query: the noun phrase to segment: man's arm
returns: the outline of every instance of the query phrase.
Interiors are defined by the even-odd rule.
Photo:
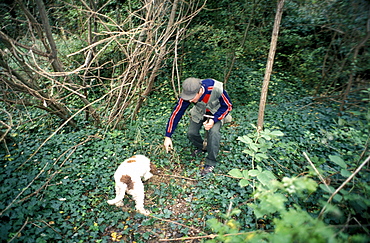
[[[220,105],[221,105],[220,107],[214,115],[214,119],[213,119],[215,123],[225,118],[232,109],[232,104],[230,99],[226,91],[224,90],[219,99]]]
[[[175,130],[179,122],[184,114],[190,103],[189,101],[186,101],[181,98],[179,98],[179,99],[171,114],[166,126],[165,138],[164,145],[167,152],[173,148],[171,137]]]

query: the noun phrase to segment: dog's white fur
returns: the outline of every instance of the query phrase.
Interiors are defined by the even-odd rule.
[[[154,175],[150,171],[150,160],[146,156],[142,155],[136,155],[125,160],[117,169],[114,175],[115,183],[115,188],[116,196],[114,199],[106,201],[111,205],[124,206],[122,201],[125,195],[125,192],[133,196],[136,204],[136,209],[141,213],[149,216],[150,212],[144,209],[144,186],[141,180],[141,176],[146,181]]]

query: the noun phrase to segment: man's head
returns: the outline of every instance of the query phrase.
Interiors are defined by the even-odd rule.
[[[200,92],[202,86],[201,83],[201,79],[195,78],[189,78],[185,79],[182,85],[182,92],[180,95],[180,96],[182,99],[190,101],[191,100]]]

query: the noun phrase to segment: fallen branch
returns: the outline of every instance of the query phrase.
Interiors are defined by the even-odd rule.
[[[90,103],[79,110],[72,115],[59,126],[50,136],[46,138],[43,142],[30,156],[24,163],[19,166],[16,170],[18,170],[22,167],[35,156],[46,143],[56,134],[65,126],[75,117],[80,113],[89,107],[102,100],[107,96],[112,93],[116,90],[120,88],[118,87],[116,87],[109,92],[98,99]]]
[[[12,118],[11,114],[5,110],[3,109],[0,110],[5,113],[6,113],[9,118],[9,124],[6,123],[2,121],[0,121],[0,124],[2,124],[6,130],[5,132],[0,131],[0,141],[4,140],[5,141],[7,135],[10,131],[11,130],[13,125]],[[3,129],[2,127],[1,129]]]
[[[173,221],[165,219],[160,218],[153,215],[148,215],[148,217],[151,217],[155,219],[170,223],[182,226],[183,227],[185,227],[197,232],[197,233],[201,233],[202,231],[193,227],[182,224],[175,221]]]
[[[167,241],[178,241],[189,240],[202,239],[209,238],[213,239],[219,236],[225,236],[223,237],[232,236],[243,235],[252,234],[256,232],[254,231],[252,232],[246,232],[231,234],[218,235],[214,234],[202,236],[192,237],[186,237],[171,239],[160,239],[158,240],[163,242]]]
[[[45,169],[49,163],[47,162],[44,167],[36,176],[26,187],[21,190],[21,191],[13,200],[7,207],[0,212],[0,216],[13,205],[16,200],[30,187],[33,183],[45,170]]]
[[[243,179],[243,177],[236,177],[228,175],[222,174],[214,174],[214,176],[222,176],[231,178],[236,179]]]
[[[78,144],[73,146],[62,153],[54,163],[53,166],[65,155],[66,155],[68,151],[72,150],[67,156],[64,160],[59,166],[59,168],[62,168],[65,163],[80,145],[82,145],[88,141],[92,138],[98,138],[102,139],[100,137],[93,135],[91,135],[83,141]],[[24,198],[18,201],[18,203],[22,202],[26,200],[34,195],[38,194],[39,192],[45,188],[54,177],[55,175],[59,173],[59,171],[55,171],[41,187],[34,192],[28,195]]]
[[[56,230],[48,223],[43,220],[39,221],[43,223],[46,225],[50,228],[55,232],[58,234],[63,238],[65,237],[61,234],[61,233]]]
[[[14,236],[8,241],[9,243],[13,241],[17,236],[18,238],[18,236],[20,233],[28,223],[28,218],[29,220],[28,216],[25,222],[22,226],[17,232],[18,233],[14,234]]]
[[[306,153],[307,152],[303,152],[303,154],[307,160],[313,168],[317,174],[322,183],[326,186],[327,190],[330,191],[330,189],[328,185],[325,180],[315,166]]]
[[[192,181],[196,181],[198,180],[186,177],[174,175],[164,174],[157,174],[157,176],[162,176],[173,177],[179,179],[183,179]]]

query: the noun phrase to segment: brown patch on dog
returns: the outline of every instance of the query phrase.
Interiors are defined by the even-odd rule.
[[[158,174],[156,166],[154,164],[150,163],[150,172],[155,175]]]
[[[127,190],[132,190],[134,187],[134,183],[129,175],[122,175],[121,179],[119,180],[122,182],[126,184],[127,184]]]
[[[136,156],[134,156],[130,157],[127,161],[127,163],[132,163],[136,162],[136,158],[135,160]]]

